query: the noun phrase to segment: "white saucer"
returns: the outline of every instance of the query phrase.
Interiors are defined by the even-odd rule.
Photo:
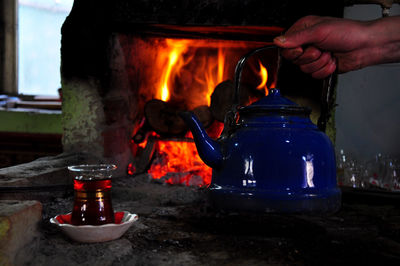
[[[113,223],[95,226],[93,225],[85,225],[77,226],[70,224],[71,213],[66,214],[62,215],[58,215],[50,219],[51,223],[56,225],[60,228],[62,232],[69,236],[72,239],[79,242],[87,243],[102,242],[114,240],[120,238],[129,228],[133,223],[138,220],[138,215],[124,211],[122,212],[115,212],[115,223]]]

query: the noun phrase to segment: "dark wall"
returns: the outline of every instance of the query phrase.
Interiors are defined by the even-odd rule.
[[[5,93],[17,93],[17,37],[17,9],[16,0],[8,0],[6,1],[0,1],[0,92]]]
[[[342,1],[334,1],[330,0],[324,1],[301,1],[277,0],[273,1],[259,0],[176,0],[169,1],[157,0],[140,0],[134,1],[116,0],[111,8],[111,17],[115,23],[152,23],[173,24],[184,25],[182,24],[221,25],[255,25],[278,26],[288,27],[299,18],[306,15],[320,15],[341,16],[343,11],[343,5]]]
[[[107,1],[85,0],[75,0],[74,5],[62,28],[62,76],[67,77],[76,77],[95,76],[107,79],[108,55],[108,43],[110,34],[114,32],[127,32],[132,33],[133,29],[137,29],[140,24],[204,25],[256,25],[288,27],[303,15],[319,15],[342,16],[343,10],[343,1],[299,1],[279,0],[275,1],[255,0],[172,0],[168,1],[160,0],[121,0]]]
[[[0,3],[0,80],[4,80],[4,74],[5,54],[5,24],[6,24],[4,16],[3,17],[4,11],[4,4],[2,3]],[[0,92],[3,92],[3,89],[1,85],[0,90]]]

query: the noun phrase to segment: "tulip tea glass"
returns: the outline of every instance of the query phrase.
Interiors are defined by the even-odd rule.
[[[68,168],[74,179],[74,204],[71,217],[71,224],[76,225],[99,225],[111,223],[114,223],[114,213],[111,200],[111,179],[113,171],[118,167],[112,164],[99,164],[97,165],[83,165],[69,166]]]

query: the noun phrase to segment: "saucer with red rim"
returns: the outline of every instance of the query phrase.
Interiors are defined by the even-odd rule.
[[[71,224],[71,213],[58,215],[50,219],[50,223],[57,225],[63,233],[64,233],[72,239],[78,242],[87,243],[104,242],[114,240],[120,238],[138,218],[138,214],[132,214],[127,211],[122,211],[120,212],[115,212],[115,223],[111,223],[102,225],[83,225],[77,226]]]

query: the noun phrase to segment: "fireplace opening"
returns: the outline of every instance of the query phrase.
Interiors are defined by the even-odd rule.
[[[271,44],[271,37],[279,34],[283,29],[276,27],[183,27],[159,25],[146,26],[146,34],[138,34],[132,35],[122,34],[117,37],[121,45],[132,87],[137,91],[138,104],[138,122],[133,128],[131,146],[134,161],[128,165],[128,173],[132,174],[148,172],[156,179],[160,179],[170,184],[181,184],[201,186],[208,186],[211,181],[211,169],[203,163],[199,157],[190,132],[178,113],[182,111],[193,111],[203,124],[211,137],[217,139],[222,130],[225,114],[231,106],[234,92],[233,80],[236,64],[241,57],[253,49]],[[243,73],[240,97],[241,105],[247,105],[268,94],[268,89],[275,87],[277,80],[278,49],[262,51],[247,62]]]
[[[232,101],[234,68],[239,58],[254,48],[271,44],[274,37],[279,35],[299,18],[308,14],[339,16],[342,11],[340,4],[315,2],[307,5],[285,1],[246,1],[195,1],[182,9],[180,4],[165,5],[164,1],[151,3],[123,1],[101,5],[77,0],[62,29],[61,67],[63,98],[63,151],[68,153],[83,152],[99,156],[99,161],[119,165],[116,175],[147,173],[158,160],[160,142],[170,141],[174,144],[182,143],[184,151],[194,145],[185,125],[176,114],[182,111],[194,111],[213,138],[217,138],[221,131],[224,116]],[[319,109],[323,98],[320,82],[313,79],[288,62],[282,61],[278,80],[276,71],[277,51],[269,53],[262,53],[248,61],[244,70],[241,91],[242,104],[246,105],[265,95],[271,87],[277,86],[284,96],[304,106],[312,108],[311,118],[315,123],[320,115]],[[201,176],[198,171],[192,170],[195,176]],[[166,172],[163,179],[171,175]],[[193,155],[183,155],[189,158]]]

